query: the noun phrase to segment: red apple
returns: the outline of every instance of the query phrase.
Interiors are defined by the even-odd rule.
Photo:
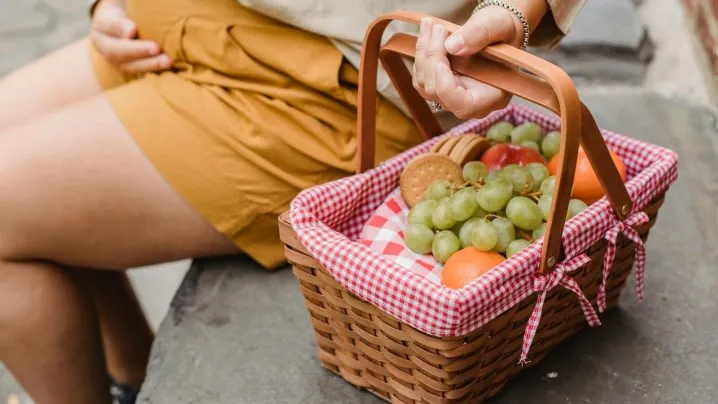
[[[497,170],[511,164],[517,164],[523,166],[533,162],[546,163],[543,158],[538,152],[531,148],[512,144],[496,144],[484,152],[481,161],[485,164],[489,171]]]

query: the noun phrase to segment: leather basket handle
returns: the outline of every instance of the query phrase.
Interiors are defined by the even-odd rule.
[[[560,259],[562,233],[574,178],[579,142],[583,144],[587,155],[612,206],[619,218],[623,218],[631,211],[632,203],[598,128],[588,109],[583,104],[571,79],[562,69],[542,59],[508,45],[498,44],[488,47],[478,55],[470,57],[449,57],[452,70],[514,94],[554,111],[561,116],[561,140],[559,156],[560,163],[556,175],[557,181],[554,191],[550,216],[547,224],[539,272],[548,273]],[[357,172],[363,172],[375,166],[376,94],[378,63],[380,59],[400,95],[410,111],[419,130],[426,139],[438,135],[442,130],[426,102],[413,88],[411,75],[403,62],[403,56],[414,57],[416,38],[405,34],[397,34],[381,49],[382,34],[391,21],[398,20],[418,24],[425,15],[411,12],[398,12],[383,16],[374,21],[367,31],[363,44],[359,84],[358,117],[358,131],[359,139]],[[430,16],[436,24],[443,24],[450,33],[459,28],[454,24]],[[523,72],[515,68],[521,68],[531,73]]]

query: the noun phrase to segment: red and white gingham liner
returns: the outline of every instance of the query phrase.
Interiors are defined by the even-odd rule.
[[[412,158],[429,150],[439,138],[425,142],[391,159],[373,170],[305,190],[298,195],[291,204],[290,219],[298,238],[306,248],[345,288],[389,314],[423,332],[438,337],[451,337],[464,335],[487,323],[542,287],[569,284],[560,279],[570,272],[569,263],[619,224],[606,198],[602,198],[566,224],[562,238],[566,259],[562,275],[540,280],[536,275],[542,244],[539,240],[473,282],[458,290],[443,287],[425,276],[419,275],[357,241],[362,229],[373,213],[397,187],[401,170]],[[601,131],[609,147],[622,157],[628,173],[627,189],[634,203],[634,212],[639,212],[654,198],[665,191],[677,178],[677,155],[673,151],[606,131]],[[460,125],[443,136],[451,136],[468,132],[482,133],[495,122],[505,119],[517,124],[529,121],[536,122],[548,131],[559,128],[560,120],[557,116],[545,114],[526,107],[512,105],[485,118]],[[527,335],[538,326],[538,318],[527,326]]]
[[[385,201],[374,213],[366,223],[359,236],[358,242],[367,246],[417,275],[425,277],[436,284],[440,284],[440,274],[443,267],[431,254],[423,255],[412,252],[404,242],[404,231],[407,226],[409,208],[404,201],[399,188],[396,188]]]

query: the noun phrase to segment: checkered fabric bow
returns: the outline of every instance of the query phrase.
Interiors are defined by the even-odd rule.
[[[528,354],[539,325],[547,292],[555,286],[560,285],[577,295],[588,323],[592,327],[601,325],[599,318],[578,284],[572,277],[567,275],[590,262],[590,258],[586,254],[582,254],[556,265],[554,271],[546,275],[542,274],[536,274],[534,281],[534,291],[538,293],[537,302],[525,330],[522,349],[519,364],[526,364]]]
[[[608,242],[604,258],[603,269],[603,277],[597,300],[599,311],[602,312],[606,309],[606,292],[607,280],[614,261],[617,248],[616,244],[618,235],[622,233],[635,244],[636,291],[638,301],[642,302],[644,298],[644,283],[646,252],[643,240],[634,228],[648,222],[650,217],[644,212],[638,212],[619,222],[607,232],[605,238]]]

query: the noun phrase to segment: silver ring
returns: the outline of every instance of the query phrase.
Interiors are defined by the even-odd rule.
[[[429,102],[430,109],[434,112],[439,112],[444,110],[442,109],[444,109],[442,105],[436,101],[433,101],[433,100]]]

